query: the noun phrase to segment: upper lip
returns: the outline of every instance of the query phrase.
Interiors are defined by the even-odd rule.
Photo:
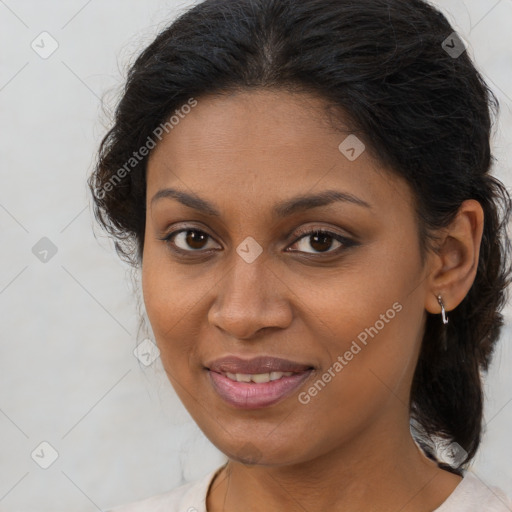
[[[301,363],[285,359],[267,356],[261,356],[250,359],[245,359],[232,355],[211,361],[205,365],[209,370],[219,373],[231,373],[254,374],[269,373],[274,371],[283,372],[301,372],[314,368],[310,365]]]

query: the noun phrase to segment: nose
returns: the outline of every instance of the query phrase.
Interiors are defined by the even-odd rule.
[[[209,322],[234,338],[247,340],[256,337],[263,329],[278,328],[284,329],[290,325],[293,315],[291,306],[288,299],[290,290],[271,268],[269,264],[262,255],[250,264],[236,254],[234,264],[218,284],[218,292],[208,314]]]

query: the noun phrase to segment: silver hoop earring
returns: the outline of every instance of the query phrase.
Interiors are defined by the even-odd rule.
[[[446,315],[446,311],[443,303],[441,295],[438,295],[437,298],[439,303],[441,307],[441,311],[443,324],[447,324],[448,323],[448,319]]]

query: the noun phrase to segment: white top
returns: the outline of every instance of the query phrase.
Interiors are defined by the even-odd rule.
[[[106,512],[207,512],[206,505],[206,498],[209,487],[216,474],[224,466],[221,466],[198,480],[180,486],[171,491],[153,496],[149,498],[111,509]],[[441,506],[432,512],[512,512],[512,500],[499,488],[492,486],[488,486],[468,470],[461,481],[452,493]]]

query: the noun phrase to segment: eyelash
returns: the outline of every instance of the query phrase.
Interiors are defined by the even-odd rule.
[[[304,254],[316,256],[330,255],[339,253],[341,249],[350,247],[356,245],[356,242],[343,236],[331,231],[323,229],[312,229],[308,231],[302,231],[297,233],[298,236],[291,245],[294,245],[305,237],[316,235],[325,235],[339,242],[342,245],[336,249],[323,252],[314,253],[306,252]],[[192,253],[204,254],[212,250],[204,250],[200,249],[196,250],[186,250],[176,247],[172,239],[179,234],[183,232],[193,232],[206,235],[209,239],[213,238],[207,233],[199,229],[190,227],[174,231],[163,237],[158,239],[165,242],[172,251],[179,254],[188,256]],[[295,252],[304,253],[304,251],[288,251],[291,252]]]

